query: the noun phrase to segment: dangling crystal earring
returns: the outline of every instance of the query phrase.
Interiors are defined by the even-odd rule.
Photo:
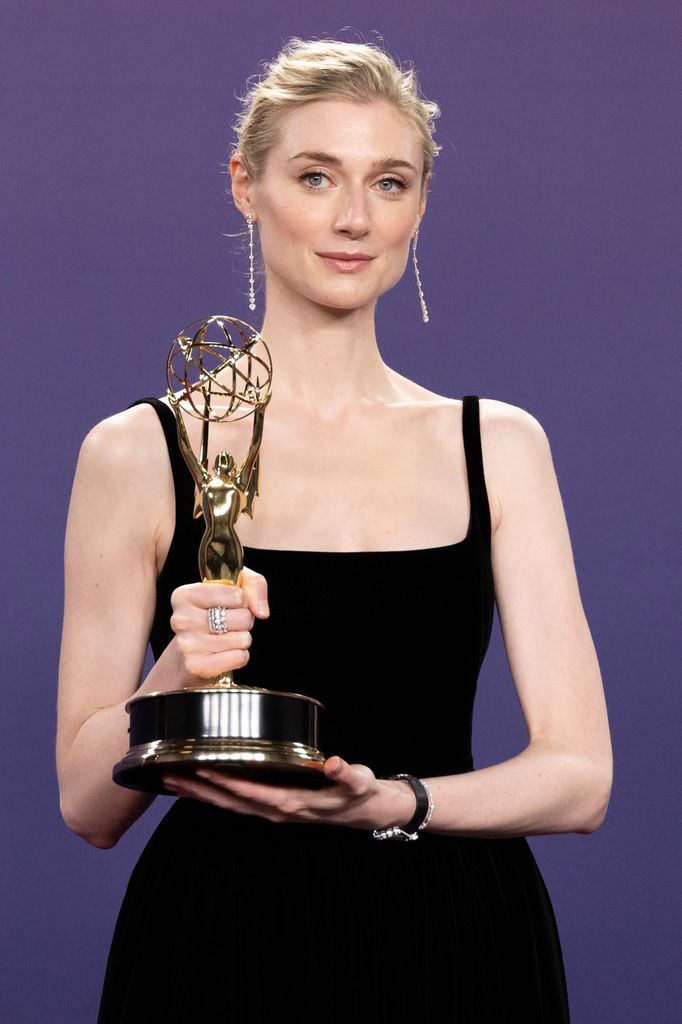
[[[249,232],[249,273],[250,277],[249,300],[249,309],[254,312],[256,308],[255,299],[254,280],[253,245],[253,216],[250,211],[247,215],[247,220]]]
[[[416,255],[416,249],[419,231],[418,227],[413,237],[413,261],[418,288],[423,322],[425,323],[429,322],[429,316],[425,301],[420,278]]]

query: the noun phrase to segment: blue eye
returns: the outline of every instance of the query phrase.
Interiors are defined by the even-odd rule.
[[[300,180],[309,188],[314,191],[318,191],[321,190],[317,187],[313,186],[312,187],[306,179],[311,178],[323,178],[327,176],[320,172],[306,172],[299,176],[299,180]]]
[[[322,191],[321,186],[311,184],[307,179],[316,178],[329,180],[327,175],[321,171],[314,171],[312,172],[305,172],[299,176],[299,180],[311,191]],[[383,189],[379,189],[388,195],[394,194],[397,195],[408,187],[406,183],[401,179],[393,176],[389,176],[379,179],[380,183],[388,182],[398,187],[397,188]]]
[[[382,183],[387,180],[389,184],[397,185],[399,190],[407,186],[398,178],[381,178]],[[392,188],[381,188],[380,191],[392,191]]]

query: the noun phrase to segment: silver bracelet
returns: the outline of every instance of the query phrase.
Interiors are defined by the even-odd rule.
[[[407,774],[401,773],[387,777],[391,779],[404,779],[409,782],[415,794],[417,801],[417,807],[413,817],[404,828],[397,826],[384,829],[373,829],[373,838],[381,840],[388,839],[395,839],[405,841],[419,839],[419,832],[425,828],[430,820],[434,809],[434,803],[432,795],[428,787],[422,780]]]

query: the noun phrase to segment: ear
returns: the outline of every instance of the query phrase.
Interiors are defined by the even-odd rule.
[[[254,189],[254,183],[244,165],[242,155],[238,153],[232,156],[229,166],[231,178],[231,192],[235,205],[245,218],[249,212],[254,213],[254,207],[252,201],[252,196]]]

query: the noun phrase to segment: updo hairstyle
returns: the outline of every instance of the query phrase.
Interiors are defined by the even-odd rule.
[[[230,156],[239,154],[250,177],[256,181],[262,176],[269,150],[278,142],[282,114],[311,101],[343,99],[364,103],[379,101],[389,102],[411,121],[419,137],[423,154],[422,193],[426,190],[433,171],[433,160],[442,147],[433,140],[434,122],[441,112],[437,104],[420,98],[417,76],[412,66],[403,71],[386,52],[376,45],[323,39],[306,41],[292,36],[274,61],[263,65],[265,76],[251,76],[246,93],[239,98],[243,108],[232,128],[238,137]]]

